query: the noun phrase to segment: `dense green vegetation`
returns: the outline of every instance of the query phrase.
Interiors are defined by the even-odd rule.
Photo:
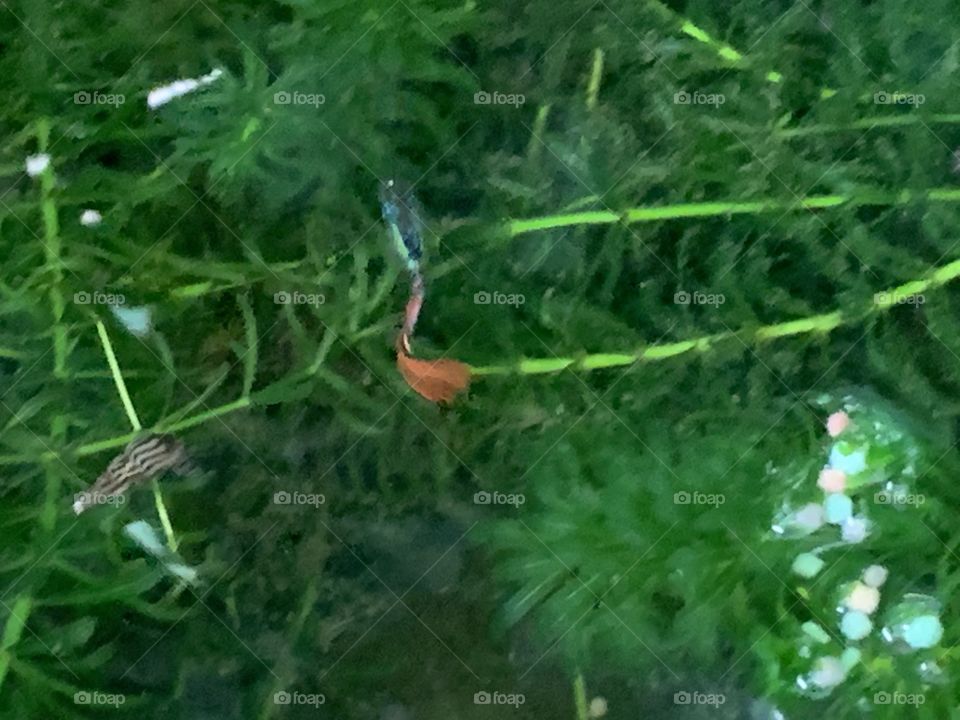
[[[0,468],[0,716],[218,718],[587,718],[591,699],[605,698],[608,718],[789,717],[960,717],[954,591],[960,581],[957,430],[960,413],[960,241],[954,149],[960,145],[956,86],[960,8],[948,0],[847,2],[490,2],[426,0],[43,3],[0,1]],[[868,506],[870,541],[833,550],[815,583],[790,571],[795,557],[818,543],[776,540],[770,528],[784,504],[809,501],[830,448],[823,423],[849,393],[866,404],[861,430],[875,411],[904,436],[869,462],[909,475],[924,504],[898,509]],[[805,622],[827,627],[832,651],[844,648],[835,624],[842,587],[873,563],[889,569],[880,612],[903,593],[925,593],[942,603],[943,638],[930,652],[944,676],[918,671],[919,656],[870,639],[845,682],[820,699],[798,693]],[[474,368],[471,389],[446,406],[414,393],[397,370],[394,344],[410,282],[379,217],[378,182],[391,176],[411,182],[424,209],[426,301],[414,340],[417,357],[458,359]],[[143,428],[175,433],[201,470],[182,477],[168,473],[129,492],[124,503],[73,514],[72,503]],[[171,572],[172,555],[154,555],[124,527],[143,519],[199,580],[188,585]],[[205,78],[194,91],[150,108],[149,91],[183,78]],[[481,692],[523,697],[518,706],[476,703]],[[883,704],[877,693],[923,698],[922,704]],[[725,698],[722,703],[677,701],[678,693]],[[676,492],[724,501],[678,502]]]

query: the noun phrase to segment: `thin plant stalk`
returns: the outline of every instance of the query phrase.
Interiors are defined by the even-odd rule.
[[[65,303],[62,286],[63,274],[58,208],[54,199],[56,180],[51,162],[39,176],[41,195],[41,210],[44,230],[43,241],[45,256],[45,265],[51,275],[49,295],[52,307],[54,324],[53,329],[54,377],[61,379],[67,378],[66,360],[69,346],[66,327],[63,322]],[[44,154],[48,149],[50,137],[50,121],[46,118],[42,118],[38,121],[37,134],[39,151]]]
[[[924,279],[910,281],[875,295],[871,303],[860,313],[845,313],[837,311],[760,327],[750,332],[724,332],[661,345],[646,347],[631,353],[598,353],[575,357],[563,357],[523,359],[515,364],[471,367],[471,376],[478,377],[496,375],[531,375],[555,373],[566,369],[585,371],[629,366],[635,363],[661,361],[694,352],[706,352],[719,343],[738,338],[747,345],[803,334],[826,334],[842,326],[860,322],[871,315],[884,312],[907,299],[944,285],[960,277],[960,260],[956,260],[933,271]]]
[[[120,368],[105,326],[102,321],[97,320],[97,328],[103,349],[122,403],[135,434],[142,430],[142,425],[131,400]],[[158,481],[155,477],[152,482],[152,486],[155,503],[159,517],[165,533],[168,545],[172,551],[176,552],[178,545]]]
[[[585,680],[582,672],[577,669],[574,682],[574,700],[577,720],[589,720],[589,711],[587,702]]]
[[[697,203],[683,203],[651,207],[630,208],[622,211],[585,211],[509,221],[507,228],[510,236],[514,236],[557,228],[584,225],[612,224],[620,222],[628,224],[700,217],[723,217],[740,214],[752,215],[780,211],[824,209],[839,207],[901,205],[923,200],[931,202],[960,202],[960,189],[948,187],[917,191],[903,190],[898,193],[891,193],[873,189],[866,189],[855,194],[842,194],[809,196],[796,200],[768,198],[752,201],[721,201]]]

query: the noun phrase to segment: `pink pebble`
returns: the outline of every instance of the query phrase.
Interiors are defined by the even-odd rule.
[[[847,428],[850,423],[850,417],[845,411],[838,411],[833,413],[828,417],[826,425],[828,434],[832,437],[836,437],[842,433]]]
[[[820,472],[817,485],[827,493],[838,493],[843,492],[846,486],[846,475],[843,471],[828,467],[824,467]]]

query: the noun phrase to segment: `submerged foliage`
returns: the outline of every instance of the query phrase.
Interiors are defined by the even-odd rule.
[[[1,5],[0,284],[0,712],[13,717],[285,717],[390,718],[585,718],[594,695],[606,698],[610,717],[742,716],[762,698],[793,718],[856,717],[876,692],[923,693],[916,717],[947,717],[958,704],[955,656],[958,527],[955,449],[960,385],[955,168],[958,7],[946,0],[833,3],[604,1],[600,3],[414,1],[47,4],[14,0]],[[813,485],[825,451],[820,394],[852,386],[891,406],[925,448],[915,487],[931,500],[919,513],[890,514],[867,545],[823,570],[822,598],[790,574],[798,548],[768,540],[771,521],[797,477]],[[880,657],[824,700],[795,694],[797,628],[835,599],[826,591],[856,577],[868,561],[888,567],[895,592],[925,592],[942,602],[944,683],[894,684],[901,662]],[[405,178],[422,205],[426,299],[416,335],[417,358],[460,360],[474,368],[470,392],[443,408],[413,393],[396,365],[395,341],[410,283],[381,222],[377,187],[387,177]],[[142,428],[179,437],[202,472],[131,490],[125,504],[74,514],[71,505]],[[152,109],[146,103],[151,88],[221,70],[214,80]],[[161,536],[200,582],[180,584],[154,540]],[[676,693],[724,694],[722,708],[677,703]],[[476,699],[483,692],[525,697],[518,707],[489,707]],[[903,706],[870,702],[873,717],[902,717]],[[677,503],[678,491],[725,498],[723,503]]]

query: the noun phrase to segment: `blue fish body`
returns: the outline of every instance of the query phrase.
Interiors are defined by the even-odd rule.
[[[423,255],[422,226],[418,204],[410,189],[402,189],[400,185],[393,180],[388,180],[380,185],[380,196],[382,217],[387,224],[389,233],[399,253],[405,260],[410,270],[416,270]]]

